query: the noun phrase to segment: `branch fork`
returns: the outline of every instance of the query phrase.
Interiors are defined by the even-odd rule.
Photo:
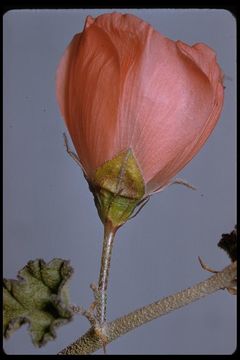
[[[237,278],[234,278],[231,283],[229,287],[224,287],[220,289],[224,290],[226,289],[231,295],[237,295]],[[221,272],[217,270],[215,270],[210,267],[198,256],[198,259],[202,268],[207,271],[211,273],[217,274]]]

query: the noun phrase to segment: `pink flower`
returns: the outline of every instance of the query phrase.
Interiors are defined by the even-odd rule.
[[[160,189],[169,183],[172,179],[199,151],[213,130],[219,118],[223,104],[223,75],[216,61],[216,56],[213,50],[201,43],[190,46],[180,41],[172,41],[156,31],[148,24],[134,16],[114,13],[99,16],[95,19],[88,16],[82,33],[75,35],[64,54],[57,71],[57,97],[60,108],[83,168],[88,179],[93,178],[97,168],[123,151],[131,150],[142,174],[145,188],[145,195]]]

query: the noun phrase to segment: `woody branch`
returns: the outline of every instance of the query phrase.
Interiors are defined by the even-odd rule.
[[[111,322],[105,324],[105,345],[113,341],[119,337],[132,330],[150,321],[189,304],[215,292],[221,289],[229,288],[235,285],[237,273],[237,263],[235,260],[232,264],[205,280],[191,287],[181,291],[173,295],[168,296],[151,304],[138,309]],[[86,333],[70,345],[57,354],[60,355],[79,355],[90,354],[103,347],[101,334],[99,334],[92,326]]]

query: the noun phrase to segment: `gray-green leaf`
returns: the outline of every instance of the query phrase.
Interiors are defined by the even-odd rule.
[[[31,336],[34,345],[39,347],[45,345],[49,340],[53,340],[56,336],[56,327],[66,324],[72,319],[73,314],[69,304],[68,294],[66,286],[67,281],[71,277],[73,270],[68,261],[56,258],[46,264],[41,258],[34,261],[29,261],[27,265],[18,273],[17,280],[13,280],[3,279],[3,329],[4,337],[7,338],[24,323],[28,323]]]

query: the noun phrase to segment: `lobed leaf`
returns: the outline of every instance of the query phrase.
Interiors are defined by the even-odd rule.
[[[40,347],[46,344],[48,341],[56,338],[56,328],[69,322],[72,318],[73,314],[70,306],[68,293],[66,285],[73,272],[72,268],[66,260],[56,258],[48,263],[41,259],[37,259],[33,261],[29,261],[25,267],[17,274],[17,280],[7,279],[3,279],[3,333],[5,338],[7,338],[24,323],[28,323],[31,336],[34,345]]]

